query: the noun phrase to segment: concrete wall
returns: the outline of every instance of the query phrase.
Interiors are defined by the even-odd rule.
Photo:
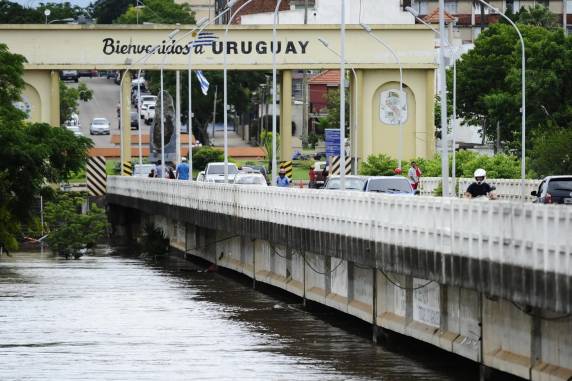
[[[161,228],[170,238],[173,247],[226,268],[236,271],[256,280],[274,286],[301,297],[336,309],[382,328],[412,337],[492,368],[519,376],[525,379],[542,381],[567,380],[572,376],[572,319],[537,309],[529,311],[515,303],[502,299],[488,297],[473,290],[443,285],[428,280],[406,275],[376,270],[342,259],[301,251],[266,241],[182,223],[164,216],[154,215],[142,218]]]

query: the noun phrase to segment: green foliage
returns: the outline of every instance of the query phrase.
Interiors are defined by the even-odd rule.
[[[190,8],[189,4],[178,4],[171,0],[145,0],[144,7],[137,9],[134,5],[130,4],[126,11],[117,18],[113,23],[122,24],[133,24],[147,22],[159,24],[194,24],[195,20]]]
[[[28,24],[32,23],[37,24],[43,24],[45,21],[44,10],[49,9],[51,13],[48,20],[59,20],[69,18],[75,18],[84,13],[83,9],[77,5],[72,6],[69,2],[57,3],[53,2],[43,3],[39,3],[37,8],[25,7],[15,2],[3,0],[0,3],[0,23],[21,24]]]
[[[200,171],[205,170],[208,163],[213,162],[220,162],[224,161],[224,153],[221,149],[203,146],[197,149],[193,149],[193,169]]]
[[[463,56],[457,65],[457,80],[458,114],[469,123],[478,124],[486,120],[488,125],[500,124],[500,140],[508,151],[516,152],[520,149],[521,132],[521,50],[519,38],[511,25],[499,23],[488,27],[475,42],[475,48]],[[526,65],[527,125],[527,147],[532,148],[532,136],[553,126],[565,126],[572,117],[572,76],[569,71],[572,66],[572,36],[565,37],[561,30],[536,25],[548,25],[545,17],[538,14],[541,10],[534,8],[520,14],[520,19],[529,24],[519,24],[525,43],[527,61]],[[485,128],[484,134],[490,141],[496,138],[496,128]],[[541,14],[546,15],[546,10]]]
[[[70,118],[72,114],[78,112],[78,105],[80,100],[82,101],[87,102],[93,98],[93,91],[88,88],[85,83],[79,83],[78,88],[69,87],[62,81],[59,82],[60,98],[60,124],[62,124]]]
[[[359,171],[361,175],[374,176],[389,176],[394,174],[394,171],[398,164],[397,160],[392,158],[387,155],[383,154],[379,154],[377,155],[370,155],[367,160],[362,162]]]
[[[533,148],[530,154],[530,167],[541,177],[552,175],[572,174],[572,123],[567,129],[560,129],[540,134],[534,138]]]
[[[339,88],[335,90],[331,90],[327,92],[326,97],[327,102],[326,109],[328,115],[324,118],[320,118],[319,122],[320,124],[320,128],[329,128],[334,128],[339,129],[340,123],[340,93]],[[345,122],[346,130],[349,125],[349,111],[350,107],[349,102],[349,98],[350,97],[346,96],[346,105]]]
[[[0,44],[0,142],[0,199],[0,246],[11,249],[15,249],[20,230],[28,230],[27,225],[33,223],[31,211],[35,198],[40,194],[46,182],[56,182],[65,181],[73,172],[77,172],[84,166],[87,159],[87,151],[92,145],[91,139],[83,137],[77,137],[70,131],[40,123],[28,123],[24,120],[25,115],[12,104],[19,100],[24,83],[22,79],[24,58],[10,53],[4,45]]]
[[[491,156],[481,155],[473,151],[462,150],[457,152],[456,157],[456,171],[457,177],[465,177],[472,178],[474,171],[478,168],[486,169],[488,178],[520,178],[520,160],[514,156],[502,154]],[[369,156],[362,164],[360,170],[360,174],[374,176],[386,176],[394,174],[394,170],[397,166],[397,160],[383,154]],[[418,164],[422,171],[424,177],[439,177],[442,175],[441,170],[441,158],[438,154],[430,159],[417,158],[413,160]],[[405,161],[402,164],[404,175],[409,167],[409,162]],[[452,168],[452,156],[449,156],[449,163],[450,171]]]
[[[94,204],[90,205],[88,211],[82,214],[82,207],[87,206],[87,194],[72,192],[62,192],[57,194],[54,200],[46,203],[45,210],[45,219],[48,233],[47,242],[54,253],[68,258],[73,257],[77,259],[81,256],[82,249],[93,249],[98,241],[104,236],[107,228],[107,221],[105,213],[103,209],[99,208]]]
[[[556,21],[556,17],[546,6],[538,5],[528,7],[527,9],[522,9],[518,14],[518,22],[524,24],[537,26],[547,28],[554,28],[559,26]]]
[[[97,20],[97,24],[111,24],[128,9],[130,5],[134,4],[134,0],[97,0],[93,5],[93,10],[92,14]]]
[[[308,145],[313,149],[315,149],[316,146],[319,141],[319,137],[317,134],[313,133],[309,133],[308,136]]]
[[[268,170],[271,171],[271,164],[273,161],[272,136],[272,132],[263,130],[260,135],[260,140],[267,153]],[[279,158],[280,155],[280,137],[278,134],[276,137],[276,153]]]
[[[144,228],[144,234],[141,240],[142,251],[149,256],[154,257],[164,255],[168,253],[170,248],[170,243],[169,239],[161,228],[155,226],[151,223],[147,223]]]

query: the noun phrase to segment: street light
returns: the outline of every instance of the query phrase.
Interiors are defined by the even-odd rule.
[[[457,127],[456,96],[457,84],[456,63],[458,58],[459,58],[457,49],[454,49],[451,43],[448,40],[446,45],[449,50],[453,60],[453,106],[451,122],[452,148],[452,164],[451,169],[453,189],[452,192],[455,193],[456,183],[456,131]],[[440,32],[431,25],[419,17],[419,13],[411,7],[406,7],[406,11],[407,11],[416,18],[415,19],[430,29],[440,37]]]
[[[357,145],[358,139],[357,139],[358,117],[359,113],[357,112],[358,106],[358,100],[357,91],[354,91],[355,94],[352,94],[355,100],[354,109],[354,124],[353,133],[352,137],[354,146],[354,159],[353,174],[357,176]],[[337,51],[330,47],[328,41],[322,37],[318,37],[318,41],[325,47],[337,56],[341,58],[341,55]],[[357,74],[354,68],[350,67],[353,74],[356,85],[357,86],[358,79]]]
[[[277,91],[276,86],[277,77],[276,58],[276,48],[277,42],[276,27],[278,20],[278,12],[282,0],[277,0],[273,16],[272,45],[272,152],[272,184],[275,185],[276,183],[278,173],[277,168],[277,136],[276,138],[277,130],[277,122],[276,118],[277,110],[277,99],[276,95]]]
[[[224,92],[223,99],[224,105],[223,109],[224,131],[224,183],[228,183],[228,108],[227,85],[227,46],[228,30],[231,23],[235,16],[246,6],[254,0],[249,0],[244,3],[230,16],[225,29],[223,44],[223,86]],[[231,6],[234,5],[235,2],[231,2]],[[213,121],[213,132],[214,130],[214,119]],[[227,9],[231,9],[228,6]]]
[[[345,38],[345,0],[341,0],[341,17],[340,40],[340,122],[340,165],[340,189],[345,191],[345,110]]]
[[[44,12],[45,20],[45,24],[48,24],[48,17],[49,17],[51,13],[50,9],[45,9]]]
[[[399,85],[399,103],[398,124],[400,132],[399,154],[398,161],[398,167],[401,168],[402,167],[403,145],[403,125],[402,110],[404,105],[406,105],[407,101],[403,99],[403,67],[398,55],[393,48],[380,38],[374,34],[370,26],[369,26],[364,23],[360,23],[361,27],[373,38],[390,52],[396,61],[399,67],[400,78]]]
[[[445,39],[444,6],[445,8],[444,0],[439,0],[439,31],[440,43],[439,56],[440,60],[439,65],[440,87],[441,97],[440,95],[441,113],[441,125],[442,147],[442,153],[441,157],[442,165],[442,193],[443,197],[450,197],[448,180],[449,174],[448,151],[448,137],[447,114],[447,90],[445,64],[445,57],[444,53]]]
[[[499,11],[499,10],[483,0],[478,0],[483,4],[498,14],[513,26],[517,33],[520,40],[522,53],[521,58],[521,112],[521,179],[520,188],[521,192],[521,201],[524,202],[526,198],[525,189],[526,163],[526,147],[525,143],[526,131],[526,99],[525,95],[526,91],[526,79],[525,75],[526,67],[526,60],[524,39],[519,29],[513,21],[503,13]]]

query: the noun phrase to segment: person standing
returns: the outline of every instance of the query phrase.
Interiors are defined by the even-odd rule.
[[[408,178],[414,190],[417,190],[419,187],[420,178],[422,174],[421,170],[420,169],[415,161],[412,161],[410,167],[408,171]]]
[[[190,168],[187,162],[187,158],[186,157],[182,157],[181,159],[181,163],[178,164],[176,168],[176,178],[179,180],[189,180],[189,172]]]
[[[158,160],[155,167],[155,177],[158,178],[163,178],[163,173],[161,164],[161,160]]]
[[[290,183],[289,179],[285,176],[286,173],[284,169],[280,169],[279,172],[279,176],[276,181],[277,181],[277,184],[275,184],[279,187],[289,187]]]

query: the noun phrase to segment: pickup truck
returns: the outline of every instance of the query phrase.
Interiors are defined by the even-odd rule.
[[[205,182],[224,183],[224,162],[213,162],[207,164],[205,171],[204,180]],[[236,164],[232,163],[228,163],[228,183],[233,183],[235,176],[239,172]]]

